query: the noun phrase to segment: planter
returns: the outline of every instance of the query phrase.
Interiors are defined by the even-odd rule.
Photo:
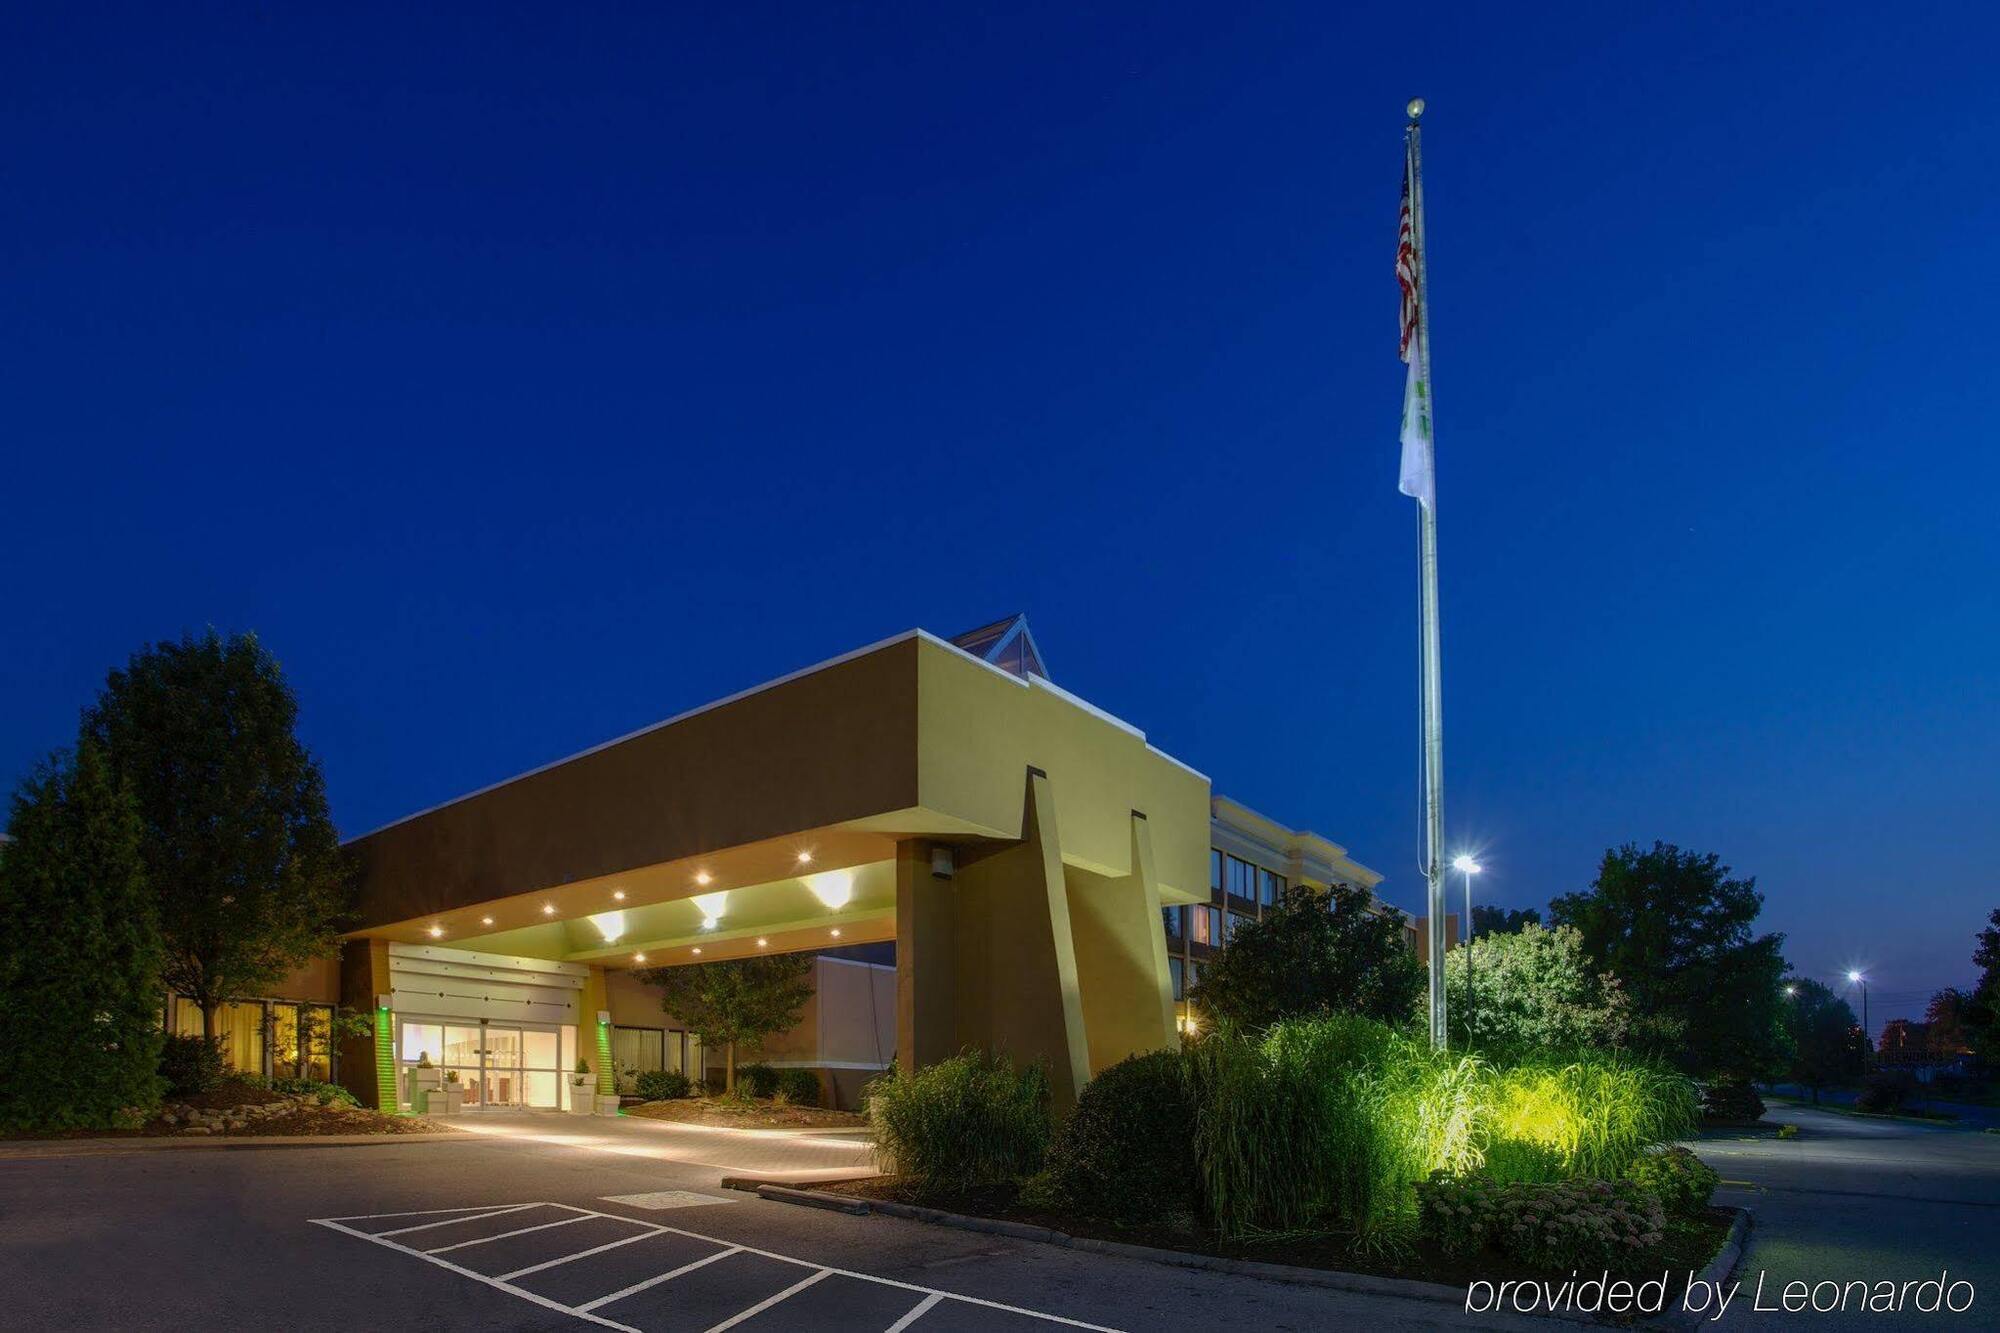
[[[604,1094],[600,1093],[595,1096],[596,1114],[607,1116],[614,1116],[620,1113],[621,1099],[617,1094]]]
[[[443,1072],[442,1068],[417,1066],[408,1069],[404,1099],[415,1112],[424,1113],[428,1094],[438,1091],[444,1086]]]
[[[595,1108],[595,1094],[589,1087],[572,1085],[569,1112],[578,1115],[591,1115]]]
[[[430,1090],[426,1095],[427,1113],[433,1115],[453,1115],[462,1113],[464,1097],[464,1089],[458,1084],[446,1083],[441,1088]]]

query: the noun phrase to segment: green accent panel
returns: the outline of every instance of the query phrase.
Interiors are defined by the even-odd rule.
[[[609,1096],[616,1095],[615,1078],[611,1052],[611,1037],[609,1025],[599,1022],[596,1029],[598,1092],[602,1095]]]
[[[375,1066],[377,1078],[377,1104],[380,1111],[393,1113],[397,1110],[392,1035],[392,1017],[388,1009],[378,1008],[375,1015]]]

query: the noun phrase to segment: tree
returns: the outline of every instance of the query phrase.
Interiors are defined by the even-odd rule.
[[[1810,1089],[1816,1105],[1824,1088],[1858,1080],[1863,1074],[1866,1041],[1851,1007],[1827,986],[1807,978],[1792,978],[1785,983],[1786,1004],[1783,1013],[1784,1026],[1792,1048],[1788,1078]]]
[[[1983,970],[1964,1008],[1961,1020],[1968,1040],[1980,1062],[1989,1068],[2000,1063],[2000,907],[1990,913],[1989,925],[1976,936],[1977,943],[1972,958],[1973,964]]]
[[[1261,1029],[1288,1017],[1327,1012],[1357,1013],[1389,1023],[1401,1023],[1411,1015],[1425,986],[1422,969],[1406,942],[1400,918],[1376,911],[1370,891],[1342,884],[1325,893],[1294,884],[1263,918],[1238,927],[1221,956],[1205,964],[1190,997],[1197,1007],[1214,1018],[1248,1029]]]
[[[102,746],[116,778],[131,790],[141,822],[141,857],[157,906],[165,951],[163,981],[200,1006],[205,1036],[213,1038],[213,1009],[226,998],[267,987],[335,946],[335,923],[347,900],[344,867],[317,763],[295,736],[297,703],[276,662],[251,634],[223,639],[213,632],[147,647],[110,675],[100,697],[83,718],[85,740]]]
[[[1470,1046],[1494,1054],[1623,1047],[1633,1024],[1629,1004],[1616,978],[1590,965],[1578,930],[1571,927],[1544,929],[1531,921],[1515,932],[1484,935],[1446,955],[1446,984],[1454,1030],[1460,1040],[1466,1036],[1468,1012],[1471,1020]],[[1476,995],[1469,1007],[1466,1001],[1468,959]]]
[[[53,756],[22,784],[13,798],[6,842],[0,844],[0,1023],[0,1129],[62,1129],[133,1125],[158,1102],[162,1084],[157,1073],[161,1040],[160,941],[139,852],[139,821],[129,793],[113,783],[100,750],[86,743],[71,757]]]
[[[1535,908],[1507,909],[1485,904],[1476,904],[1472,912],[1473,938],[1489,934],[1517,933],[1526,925],[1542,925],[1542,913]]]
[[[705,1045],[726,1047],[725,1091],[733,1094],[737,1045],[760,1046],[764,1039],[797,1023],[813,991],[811,955],[758,955],[738,960],[651,969],[639,975],[662,990],[664,1010],[702,1038]]]
[[[1550,905],[1553,924],[1577,927],[1591,962],[1618,977],[1635,1012],[1665,1021],[1643,1044],[1653,1053],[1670,1058],[1694,1074],[1754,1077],[1774,1069],[1784,1058],[1779,982],[1785,971],[1781,935],[1751,933],[1763,902],[1753,879],[1734,880],[1719,858],[1658,842],[1648,851],[1631,844],[1606,853],[1591,889],[1559,897]]]

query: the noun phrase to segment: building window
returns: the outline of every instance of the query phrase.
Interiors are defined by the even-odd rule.
[[[1223,853],[1218,849],[1212,849],[1210,860],[1210,887],[1212,892],[1221,891],[1223,884]]]
[[[1231,910],[1227,915],[1225,940],[1233,937],[1239,928],[1253,920],[1250,916]]]
[[[1259,868],[1259,899],[1266,906],[1275,906],[1283,895],[1287,886],[1286,878],[1268,870]]]
[[[1231,895],[1252,902],[1257,901],[1259,868],[1250,863],[1232,856],[1227,859],[1226,891]]]
[[[1179,1001],[1185,998],[1185,984],[1183,964],[1183,959],[1173,958],[1168,961],[1172,984],[1174,1001]]]
[[[1194,942],[1209,945],[1219,945],[1223,942],[1221,909],[1211,905],[1190,907],[1191,921],[1191,938]]]
[[[1166,936],[1171,939],[1181,939],[1184,933],[1183,916],[1183,909],[1179,907],[1165,907],[1161,909]]]

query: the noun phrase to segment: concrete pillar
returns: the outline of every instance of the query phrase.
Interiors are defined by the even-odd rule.
[[[605,971],[600,965],[591,964],[580,999],[581,1010],[578,1029],[578,1055],[589,1067],[594,1077],[594,1088],[600,1095],[609,1096],[616,1094],[615,1073],[611,1053],[611,1037],[609,1023],[600,1023],[599,1015],[610,1010]]]
[[[1149,826],[1145,815],[1135,811],[1131,817],[1131,871],[1124,877],[1108,877],[1068,868],[1068,898],[1091,1069],[1093,1073],[1138,1052],[1172,1048],[1177,1042],[1170,977]]]
[[[949,1057],[958,1050],[954,997],[958,949],[956,899],[953,880],[937,879],[931,874],[930,843],[920,840],[899,841],[896,852],[897,912],[896,998],[898,1067],[906,1073]]]

